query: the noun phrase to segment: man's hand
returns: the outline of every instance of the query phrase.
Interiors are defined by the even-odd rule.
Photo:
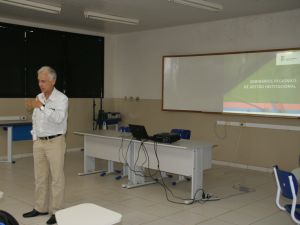
[[[39,108],[43,105],[41,101],[37,98],[33,100],[31,99],[25,101],[26,108],[30,109]]]

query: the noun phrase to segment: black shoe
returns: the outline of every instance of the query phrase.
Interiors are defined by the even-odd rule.
[[[49,213],[47,212],[40,212],[34,209],[31,211],[23,214],[23,217],[26,218],[35,217],[41,215],[46,215]]]
[[[53,213],[46,223],[49,224],[56,224],[57,222],[56,223],[56,218],[54,214]]]

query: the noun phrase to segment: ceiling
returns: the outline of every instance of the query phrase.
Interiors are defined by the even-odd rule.
[[[32,0],[32,1],[58,5],[62,7],[61,13],[57,15],[37,11],[29,9],[21,8],[0,3],[0,17],[9,20],[11,19],[51,25],[67,27],[86,30],[96,32],[117,34],[121,33],[161,28],[188,24],[212,21],[261,14],[290,10],[300,8],[300,0],[208,0],[223,5],[223,10],[219,12],[214,12],[202,9],[171,3],[167,0],[50,0]],[[86,19],[82,13],[86,9],[102,13],[131,18],[139,19],[139,25],[129,25]]]

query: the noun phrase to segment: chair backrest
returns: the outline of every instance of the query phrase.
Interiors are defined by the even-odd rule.
[[[15,218],[10,214],[7,212],[3,210],[0,210],[0,224],[9,225],[19,225],[19,224]]]
[[[291,215],[293,221],[297,223],[298,224],[300,224],[300,217],[298,213],[296,213],[296,208],[300,207],[297,203],[298,183],[296,178],[294,174],[290,172],[284,171],[279,169],[278,166],[274,166],[273,169],[277,185],[276,204],[281,210],[286,211]],[[280,203],[280,197],[281,195],[287,198],[292,200],[292,204],[283,206]]]
[[[290,172],[284,171],[279,169],[278,166],[275,166],[274,168],[274,172],[276,180],[279,182],[281,193],[283,196],[289,199],[293,199],[293,196],[291,186],[289,179],[289,176],[291,176],[292,181],[293,179],[293,184],[296,196],[298,192],[298,185],[296,177]]]
[[[183,129],[179,129],[175,128],[177,129],[171,129],[171,133],[174,133],[179,134],[181,139],[190,139],[191,133],[191,131],[189,130]]]

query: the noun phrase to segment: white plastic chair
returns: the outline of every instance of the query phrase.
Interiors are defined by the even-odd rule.
[[[81,204],[64,209],[60,210],[55,213],[56,220],[58,225],[111,225],[116,224],[121,222],[122,215],[118,213],[108,209],[99,206],[94,204],[88,203],[83,203],[85,204]]]

